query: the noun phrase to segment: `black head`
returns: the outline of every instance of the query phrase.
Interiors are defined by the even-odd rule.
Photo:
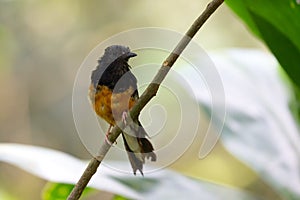
[[[104,54],[99,61],[99,64],[100,62],[102,66],[107,66],[114,62],[118,60],[127,62],[129,59],[129,58],[137,56],[138,55],[130,51],[129,47],[124,46],[120,45],[113,45],[106,48]]]
[[[135,78],[130,71],[130,67],[128,63],[129,58],[137,56],[138,55],[130,51],[129,47],[118,45],[113,45],[106,48],[103,56],[98,60],[98,64],[96,68],[92,73],[91,78],[92,82],[92,84],[93,82],[95,89],[98,84],[103,85],[105,85],[112,89],[113,89],[115,85],[123,75],[127,73],[130,74],[130,79],[132,79],[133,80],[128,82],[131,82],[132,82],[136,84],[136,80]],[[126,83],[128,80],[126,78]]]

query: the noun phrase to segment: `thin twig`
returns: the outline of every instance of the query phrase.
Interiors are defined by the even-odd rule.
[[[145,106],[156,94],[158,90],[160,85],[175,62],[180,55],[186,47],[190,41],[202,26],[207,20],[224,1],[225,0],[212,0],[205,9],[202,13],[195,21],[178,44],[167,58],[163,63],[160,69],[156,75],[153,80],[148,86],[135,105],[130,109],[129,113],[132,119],[137,119],[141,111]],[[98,167],[105,156],[109,150],[111,146],[107,141],[104,141],[99,150],[98,155],[94,158],[92,158],[90,162],[81,177],[77,183],[74,187],[67,200],[78,200],[80,197],[84,189],[87,185],[91,178],[96,172]],[[115,126],[111,132],[108,136],[108,139],[112,145],[121,133],[122,127]]]

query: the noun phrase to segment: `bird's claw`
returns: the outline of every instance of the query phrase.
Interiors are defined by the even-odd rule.
[[[125,110],[122,114],[122,121],[126,127],[127,124],[127,121],[128,115],[126,111]]]
[[[105,140],[111,147],[113,144],[109,139],[109,137],[108,137],[111,131],[112,127],[112,125],[110,125],[105,135]]]
[[[111,146],[114,144],[109,140],[108,135],[106,135],[105,138],[106,143],[110,145]]]

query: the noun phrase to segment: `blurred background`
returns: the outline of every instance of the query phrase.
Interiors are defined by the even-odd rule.
[[[14,0],[0,0],[0,119],[0,142],[18,143],[43,146],[63,151],[83,159],[87,159],[91,157],[80,141],[75,129],[72,114],[72,89],[77,70],[85,57],[99,43],[111,36],[125,30],[141,27],[162,27],[184,33],[195,19],[206,6],[208,0],[192,1],[179,0],[175,2],[171,0],[135,1],[131,0],[123,1],[112,0],[92,1],[67,0],[63,1],[54,0],[50,1],[26,0],[22,1]],[[224,4],[203,27],[194,40],[206,50],[213,50],[234,47],[258,48],[264,49],[263,45],[248,32],[243,25]],[[23,197],[20,199],[40,199],[40,193],[46,182],[8,164],[0,163],[0,190],[14,197]],[[220,172],[208,173],[212,163],[219,164],[225,161],[228,165],[227,169],[231,169],[230,162],[233,170],[238,168],[252,176],[250,171],[246,168],[239,168],[239,163],[226,153],[221,147],[217,146],[211,155],[219,155],[212,158],[204,159],[202,165],[203,170],[202,178],[214,181],[222,181],[226,184],[238,184],[237,177],[228,177]],[[193,175],[193,169],[188,169],[180,162],[171,167],[188,175]],[[197,153],[198,149],[196,147],[189,150]],[[198,177],[202,177],[198,172]]]

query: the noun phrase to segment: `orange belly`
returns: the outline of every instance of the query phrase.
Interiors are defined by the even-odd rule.
[[[112,91],[106,86],[98,86],[97,93],[93,86],[92,84],[90,87],[89,93],[89,97],[92,103],[93,107],[93,108],[98,115],[105,120],[111,125],[115,125],[115,122],[121,120],[123,112],[129,110],[135,103],[135,99],[130,96],[134,93],[134,89],[131,87],[124,92],[116,93],[112,93]]]

